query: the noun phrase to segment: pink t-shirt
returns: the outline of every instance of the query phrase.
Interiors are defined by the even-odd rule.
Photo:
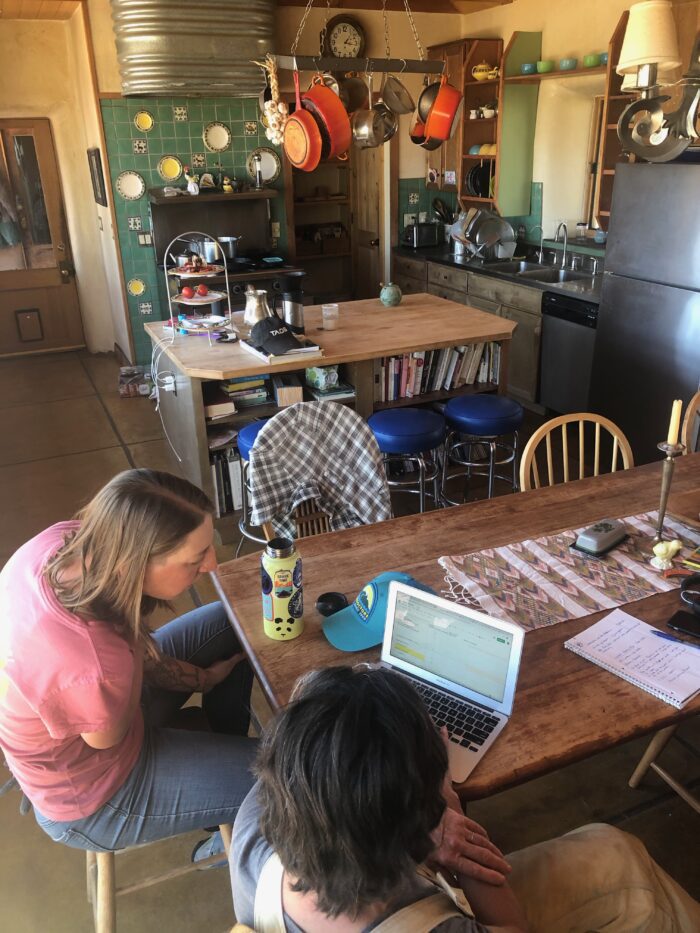
[[[52,526],[22,546],[0,572],[0,747],[14,776],[39,812],[52,820],[69,821],[92,814],[109,799],[123,783],[136,762],[143,740],[143,718],[139,707],[126,736],[114,747],[102,750],[91,748],[80,734],[107,731],[116,725],[127,708],[134,678],[142,679],[141,664],[136,665],[132,649],[110,624],[96,620],[84,622],[61,606],[41,572],[47,560],[62,545],[65,534],[77,528],[77,522],[64,522]]]

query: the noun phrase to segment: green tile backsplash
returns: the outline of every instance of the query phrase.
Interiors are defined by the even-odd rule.
[[[435,189],[426,187],[425,178],[399,178],[398,199],[399,223],[399,237],[403,233],[404,225],[404,214],[411,213],[411,214],[426,213],[429,222],[437,219],[432,207],[433,199],[438,197],[442,200],[454,211],[458,210],[457,198],[456,193],[442,192]]]
[[[162,270],[157,269],[153,247],[139,245],[139,233],[150,233],[150,218],[147,194],[134,201],[126,200],[119,195],[114,187],[117,176],[125,170],[137,171],[143,178],[147,189],[167,184],[158,173],[158,163],[164,155],[176,156],[183,165],[190,165],[197,174],[220,171],[247,183],[246,161],[251,152],[259,146],[274,148],[265,136],[263,127],[258,121],[258,98],[230,99],[173,98],[104,99],[101,104],[117,224],[125,281],[139,277],[146,285],[144,293],[138,296],[127,295],[137,361],[142,364],[150,361],[151,345],[143,329],[146,321],[166,319],[168,313]],[[218,153],[207,151],[202,138],[204,127],[215,120],[229,126],[233,142],[228,150]],[[281,196],[270,202],[272,219],[281,223],[282,238],[276,246],[281,254],[286,253],[284,200]],[[134,125],[134,117],[141,109],[151,113],[155,124],[149,132],[142,132]],[[272,185],[282,191],[284,181],[281,177]],[[184,176],[173,183],[179,186],[185,183]]]

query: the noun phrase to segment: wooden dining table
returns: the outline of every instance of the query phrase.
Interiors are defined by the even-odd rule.
[[[363,586],[382,571],[402,570],[439,592],[444,586],[444,571],[438,563],[439,556],[464,554],[587,525],[602,518],[619,518],[658,508],[662,465],[654,463],[622,472],[457,506],[301,540],[297,547],[303,559],[305,632],[292,642],[271,641],[263,634],[258,553],[221,564],[213,580],[269,702],[275,710],[287,703],[297,678],[313,668],[379,660],[379,648],[348,654],[333,648],[322,633],[321,618],[314,606],[319,593],[340,590],[351,602]],[[605,611],[527,631],[512,719],[458,792],[465,799],[478,799],[529,780],[671,724],[700,711],[700,696],[680,711],[564,648],[564,642],[602,617]],[[700,527],[700,452],[677,459],[668,512],[689,524]],[[681,606],[677,589],[624,605],[624,610],[649,623],[660,626]]]

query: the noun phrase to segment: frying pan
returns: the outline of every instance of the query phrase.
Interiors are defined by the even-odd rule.
[[[346,108],[350,115],[358,110],[366,109],[368,105],[368,89],[364,81],[354,73],[349,73],[338,81],[340,92],[341,100],[344,94],[348,101],[342,100]]]
[[[310,88],[303,96],[304,101],[317,119],[321,128],[326,130],[329,140],[329,149],[328,158],[345,158],[351,142],[351,127],[348,115],[339,97],[325,83],[322,75],[315,75]]]
[[[433,82],[424,88],[419,97],[417,105],[417,110],[419,117],[423,123],[427,122],[431,109],[436,99],[441,86],[441,82]]]
[[[456,88],[448,83],[447,76],[443,73],[433,103],[425,120],[426,124],[426,136],[443,141],[449,138],[453,123],[458,112],[462,99],[462,93]],[[423,96],[435,85],[430,85],[422,94],[419,103],[419,112]]]
[[[417,114],[409,133],[411,141],[415,144],[420,146],[428,151],[432,151],[436,149],[442,144],[442,140],[437,140],[426,137],[425,130],[425,125]]]
[[[283,146],[287,157],[294,167],[307,172],[313,171],[319,164],[322,153],[322,138],[320,128],[313,115],[309,112],[303,109],[301,104],[298,72],[294,70],[294,77],[296,104],[294,112],[288,119],[285,125]]]

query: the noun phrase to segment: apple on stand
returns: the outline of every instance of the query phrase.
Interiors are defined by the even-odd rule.
[[[181,293],[183,298],[190,299],[194,298],[195,294],[195,290],[189,286],[183,286]]]
[[[207,286],[204,283],[197,285],[196,290],[198,296],[204,297],[208,294],[209,290]]]

